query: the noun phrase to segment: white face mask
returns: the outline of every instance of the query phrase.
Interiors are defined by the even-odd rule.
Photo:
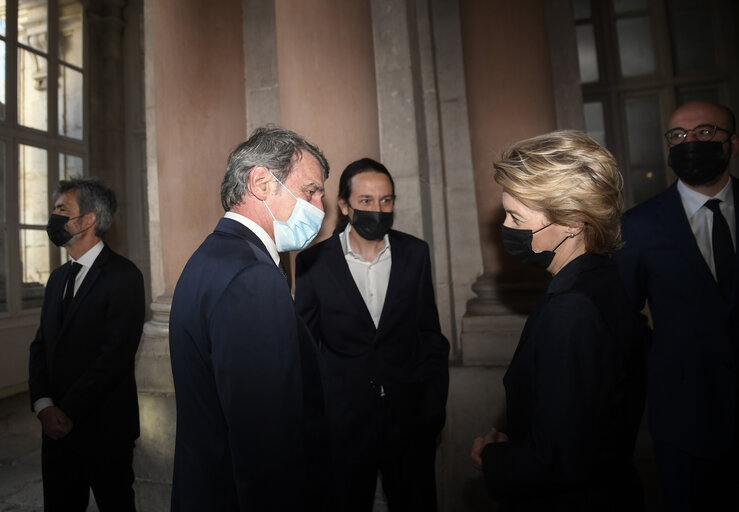
[[[273,175],[272,176],[281,185],[295,198],[297,202],[289,219],[285,222],[277,221],[267,204],[263,201],[273,219],[274,233],[276,247],[279,252],[298,250],[305,248],[315,237],[318,233],[321,227],[324,216],[324,212],[315,206],[302,199],[298,198]]]

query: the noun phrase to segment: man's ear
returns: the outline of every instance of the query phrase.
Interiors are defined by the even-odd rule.
[[[248,190],[255,198],[261,201],[266,200],[270,192],[270,187],[274,180],[269,170],[263,166],[255,166],[250,173],[248,183]]]
[[[349,215],[349,208],[348,204],[344,199],[340,198],[339,197],[337,202],[339,207],[342,214],[348,217]]]
[[[86,229],[90,228],[96,224],[97,218],[96,213],[92,211],[83,215],[82,220],[82,229]]]
[[[739,156],[739,137],[736,133],[731,136],[730,140],[731,148],[731,153],[730,158],[734,158],[738,156]]]

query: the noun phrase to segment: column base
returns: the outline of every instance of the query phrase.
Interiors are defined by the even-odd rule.
[[[135,488],[137,508],[149,512],[168,512],[170,508],[176,425],[176,411],[173,382],[169,351],[169,316],[171,308],[171,295],[163,295],[150,305],[154,317],[144,325],[144,335],[137,355],[136,374],[139,401],[141,432],[134,455]]]

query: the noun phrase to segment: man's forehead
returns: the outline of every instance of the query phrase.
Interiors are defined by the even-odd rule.
[[[290,174],[297,174],[297,177],[305,184],[312,182],[319,186],[322,186],[324,181],[323,176],[323,171],[316,158],[311,155],[304,152],[301,159],[294,163],[293,169],[295,172]]]
[[[677,127],[681,127],[687,129],[691,129],[701,124],[710,124],[725,128],[728,123],[728,115],[725,110],[718,106],[708,103],[697,103],[693,104],[688,104],[678,108],[669,120],[670,128]]]
[[[60,194],[56,200],[54,205],[59,205],[63,204],[67,206],[72,206],[77,204],[76,197],[77,199],[77,190],[70,190]]]

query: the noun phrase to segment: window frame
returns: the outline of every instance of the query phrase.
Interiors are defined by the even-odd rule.
[[[669,117],[676,107],[682,90],[708,88],[716,89],[720,102],[731,105],[738,99],[732,93],[731,85],[737,83],[737,71],[729,64],[736,52],[732,45],[720,44],[724,41],[737,42],[727,30],[733,19],[731,5],[725,0],[710,0],[706,3],[714,28],[714,46],[717,66],[712,70],[678,72],[676,68],[671,21],[672,11],[695,6],[694,2],[678,0],[648,0],[647,9],[615,14],[612,0],[602,1],[590,0],[591,18],[575,19],[574,26],[592,22],[595,35],[599,81],[581,84],[583,103],[599,101],[603,103],[605,132],[609,150],[614,154],[624,177],[624,193],[627,208],[635,203],[629,156],[629,148],[626,133],[626,103],[629,98],[642,95],[657,94],[663,133]],[[621,76],[616,24],[618,19],[636,14],[648,14],[651,21],[652,37],[656,72],[652,75],[629,77]],[[676,179],[667,162],[667,149],[665,145],[662,152],[665,175],[664,189]]]
[[[89,145],[89,86],[88,51],[89,39],[87,10],[83,1],[78,1],[82,16],[82,67],[61,59],[59,54],[60,34],[60,0],[47,0],[47,76],[46,80],[47,100],[47,131],[39,130],[18,124],[18,48],[37,52],[29,46],[18,41],[18,0],[6,0],[6,34],[0,38],[6,45],[6,112],[5,119],[0,120],[0,139],[5,145],[6,152],[4,201],[5,215],[4,223],[0,218],[0,232],[6,236],[6,309],[0,312],[0,329],[29,325],[37,322],[40,307],[23,309],[20,234],[22,229],[43,230],[46,225],[20,224],[19,171],[19,149],[23,144],[46,150],[47,167],[48,213],[53,210],[52,196],[59,179],[59,154],[65,154],[82,158],[82,175],[89,175],[90,150]],[[62,64],[82,73],[82,139],[76,139],[59,134],[59,69]],[[61,249],[49,244],[50,271],[58,267],[66,256]]]

